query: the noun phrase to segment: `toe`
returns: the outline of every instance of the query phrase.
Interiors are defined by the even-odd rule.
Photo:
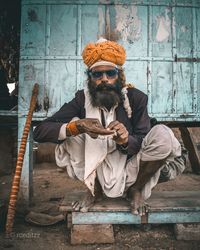
[[[72,207],[74,211],[79,211],[80,207],[80,203],[78,201],[74,201],[76,202],[73,202]]]
[[[89,207],[84,206],[79,210],[84,213],[88,212],[89,208]]]
[[[131,213],[135,215],[138,215],[139,214],[137,209],[131,208]]]
[[[135,215],[136,215],[140,214],[138,213],[138,209],[136,208],[134,203],[131,203],[131,213]]]
[[[141,204],[141,206],[139,208],[139,212],[140,216],[142,216],[146,214],[147,212],[148,214],[148,209],[149,207],[147,203],[145,203]]]
[[[144,207],[141,205],[138,209],[139,214],[140,216],[144,215]]]

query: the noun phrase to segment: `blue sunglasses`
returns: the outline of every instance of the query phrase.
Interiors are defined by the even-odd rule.
[[[107,77],[107,78],[111,79],[116,77],[118,74],[118,69],[115,68],[115,69],[103,71],[90,71],[88,72],[91,78],[96,79],[94,80],[100,79],[102,78],[105,73]]]

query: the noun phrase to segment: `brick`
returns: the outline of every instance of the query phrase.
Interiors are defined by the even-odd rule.
[[[113,229],[112,225],[108,224],[96,224],[94,225],[73,225],[71,229],[71,243],[72,245],[85,244],[91,244],[110,243],[114,243],[114,236]]]
[[[200,224],[198,223],[196,224],[176,224],[174,227],[176,238],[178,240],[195,240],[199,241],[200,239]]]

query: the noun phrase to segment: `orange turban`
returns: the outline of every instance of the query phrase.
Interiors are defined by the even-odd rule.
[[[126,53],[124,48],[119,44],[113,41],[109,41],[101,38],[97,43],[91,43],[87,44],[82,53],[82,57],[84,62],[88,67],[89,69],[94,64],[98,62],[103,61],[109,62],[118,66],[122,66],[124,64],[126,57]]]

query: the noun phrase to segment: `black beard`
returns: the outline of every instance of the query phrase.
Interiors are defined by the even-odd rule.
[[[108,84],[105,82],[103,82],[98,85],[94,84],[96,83],[88,79],[88,87],[90,95],[92,105],[95,107],[104,107],[108,110],[109,110],[114,106],[120,102],[122,101],[121,86],[118,80],[113,84]]]

